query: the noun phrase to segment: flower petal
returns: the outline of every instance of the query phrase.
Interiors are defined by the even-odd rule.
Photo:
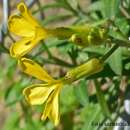
[[[27,21],[24,17],[15,15],[13,15],[9,17],[8,26],[9,30],[15,34],[19,36],[27,37],[31,37],[35,35],[35,27]]]
[[[51,112],[50,114],[49,112],[49,119],[53,121],[55,125],[58,125],[60,119],[59,112],[59,89],[56,93],[52,103],[53,106],[51,107],[53,108]]]
[[[39,105],[44,103],[47,99],[51,92],[54,90],[55,86],[50,86],[43,84],[35,84],[37,85],[33,85],[28,87],[23,90],[23,93],[25,97],[29,104],[30,103],[32,105]]]
[[[54,122],[55,126],[57,126],[59,122],[60,118],[59,113],[59,99],[60,85],[59,88],[58,88],[55,90],[54,91],[50,96],[47,101],[44,112],[41,118],[42,120],[46,120],[47,117],[52,121]]]
[[[19,64],[23,72],[30,75],[35,77],[46,82],[51,82],[55,80],[46,72],[47,71],[35,62],[29,59],[25,58],[22,58],[19,60]]]
[[[24,2],[20,2],[17,6],[17,8],[20,12],[22,16],[28,20],[31,24],[35,26],[40,27],[40,26],[36,19],[34,18],[33,17],[27,7],[25,3]]]
[[[12,45],[10,48],[10,55],[13,57],[18,58],[23,56],[30,51],[38,44],[39,40],[40,39],[34,38],[36,39],[28,38],[24,38],[20,40],[13,44]]]
[[[39,27],[36,27],[35,30],[35,37],[41,40],[41,39],[45,39],[46,38],[50,35],[48,31],[47,33],[47,29]]]

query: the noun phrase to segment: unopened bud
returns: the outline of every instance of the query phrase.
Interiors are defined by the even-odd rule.
[[[99,59],[95,58],[92,59],[85,63],[81,65],[80,65],[77,67],[67,72],[67,74],[65,76],[65,80],[68,82],[72,82],[79,79],[80,78],[85,77],[83,76],[87,77],[91,75],[101,71],[103,68],[103,64]]]

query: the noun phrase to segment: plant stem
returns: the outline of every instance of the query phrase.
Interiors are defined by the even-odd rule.
[[[9,38],[13,41],[12,42],[16,43],[14,42],[16,42],[10,33],[8,33]]]
[[[96,80],[95,79],[95,84],[97,97],[98,101],[105,116],[110,118],[110,113],[107,103],[103,94],[100,88],[99,82]]]
[[[50,51],[42,39],[42,45],[47,53],[49,58],[52,58],[52,55]]]
[[[61,66],[69,68],[75,67],[75,65],[69,63],[62,60],[58,58],[54,57],[53,58],[49,60],[50,59],[46,59],[42,57],[39,62],[39,60],[35,60],[40,64],[43,65],[43,61],[44,62],[48,64],[58,65]],[[32,59],[35,59],[35,57],[32,57]],[[42,61],[42,62],[41,63],[41,61]]]
[[[128,47],[130,48],[130,41],[128,40],[122,40],[114,39],[113,38],[112,43],[119,45],[118,46],[125,47],[129,48]]]
[[[42,21],[45,17],[45,16],[42,10],[41,11],[41,7],[42,9],[41,4],[39,0],[36,0],[37,4],[38,5],[41,17]]]
[[[103,62],[108,59],[119,46],[118,45],[114,45],[107,53],[100,58],[101,61]]]

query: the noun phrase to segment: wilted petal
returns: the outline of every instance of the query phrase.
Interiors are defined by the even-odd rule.
[[[49,75],[45,69],[38,64],[32,60],[26,58],[22,58],[19,60],[19,64],[23,72],[30,75],[35,77],[46,82],[51,82],[55,80]]]
[[[27,21],[24,17],[15,15],[13,15],[9,17],[8,26],[9,30],[15,34],[19,36],[28,37],[36,36],[35,35],[35,27]]]
[[[30,103],[32,105],[39,105],[44,103],[47,99],[51,92],[54,90],[55,86],[49,86],[42,84],[35,84],[37,85],[33,85],[28,87],[24,89],[23,93],[25,97],[29,104]]]
[[[33,17],[27,7],[24,2],[20,2],[17,6],[17,8],[20,12],[23,17],[27,19],[30,23],[31,24],[33,24],[33,26],[37,26],[40,27],[40,26],[36,19],[34,18]]]

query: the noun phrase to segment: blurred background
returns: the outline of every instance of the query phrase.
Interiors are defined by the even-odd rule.
[[[130,126],[114,125],[109,124],[114,122],[126,124],[130,122],[130,82],[129,78],[130,74],[130,53],[129,46],[123,47],[126,45],[121,46],[107,61],[103,71],[88,78],[82,78],[81,80],[77,81],[71,85],[66,85],[63,89],[60,96],[60,107],[61,119],[60,124],[56,127],[48,120],[43,122],[39,119],[45,105],[37,106],[29,106],[22,95],[22,89],[33,83],[39,82],[39,81],[22,73],[17,66],[17,61],[9,56],[9,48],[12,43],[14,43],[17,37],[8,32],[7,23],[9,14],[19,13],[16,7],[20,0],[0,0],[0,130],[92,130],[130,130]],[[50,28],[72,26],[88,24],[93,24],[98,27],[106,27],[109,31],[109,35],[114,39],[128,41],[130,33],[130,0],[25,0],[25,2],[34,16],[38,19],[41,25]],[[81,48],[67,40],[60,40],[56,38],[48,38],[36,47],[29,55],[29,56],[40,64],[45,66],[49,73],[56,79],[65,75],[66,71],[84,62],[92,57],[99,57],[103,55],[108,51],[112,44],[103,43],[99,46]],[[112,23],[109,27],[108,25],[109,19]],[[109,123],[106,125],[102,124]]]

